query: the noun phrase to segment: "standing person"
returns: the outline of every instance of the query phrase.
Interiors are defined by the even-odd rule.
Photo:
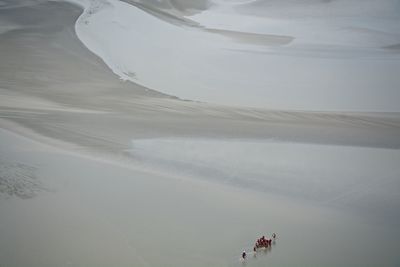
[[[245,249],[242,253],[242,259],[245,260],[246,258],[246,253]]]
[[[276,234],[274,232],[272,235],[273,239],[276,239]]]

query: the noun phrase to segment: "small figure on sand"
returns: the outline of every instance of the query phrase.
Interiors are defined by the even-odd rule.
[[[247,255],[246,256],[246,252],[245,249],[242,253],[242,259],[245,260]]]
[[[276,233],[273,233],[272,236],[273,239],[276,239]]]

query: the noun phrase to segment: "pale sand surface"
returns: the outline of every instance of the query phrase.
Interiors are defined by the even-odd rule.
[[[393,0],[371,1],[350,0],[297,2],[289,0],[275,1],[228,1],[210,0],[207,8],[196,8],[194,4],[203,1],[190,1],[185,4],[185,10],[193,6],[196,11],[192,14],[187,15],[174,5],[175,1],[160,1],[70,0],[83,6],[85,10],[76,23],[77,36],[88,48],[102,59],[120,77],[165,93],[188,99],[217,104],[290,110],[341,111],[399,111],[398,71],[400,62],[396,49],[384,49],[399,43],[399,3]]]
[[[396,266],[400,260],[396,252],[399,246],[398,203],[399,176],[400,118],[399,113],[332,113],[272,111],[257,109],[241,109],[180,100],[121,80],[79,42],[74,33],[74,22],[82,11],[76,6],[59,2],[4,1],[11,11],[0,7],[0,16],[16,29],[0,34],[0,204],[0,264],[7,266],[242,266],[237,257],[243,248],[249,249],[258,234],[277,231],[279,238],[272,250],[248,261],[248,266],[349,266]],[[310,177],[316,181],[319,177],[327,182],[310,183]],[[204,169],[203,162],[212,169]]]
[[[368,216],[325,205],[321,203],[283,195],[244,189],[240,186],[225,185],[214,181],[206,181],[152,167],[147,169],[134,164],[114,163],[90,158],[57,150],[1,130],[2,150],[5,154],[1,160],[9,164],[22,162],[35,170],[36,180],[40,181],[45,189],[37,190],[35,198],[23,199],[2,194],[0,205],[0,241],[2,264],[8,266],[111,266],[242,266],[237,257],[243,248],[249,249],[258,234],[273,230],[279,233],[279,239],[269,252],[260,253],[256,259],[249,258],[248,266],[308,266],[312,265],[325,266],[395,266],[399,259],[397,253],[399,235],[397,217],[392,221],[373,221],[378,217],[370,212]],[[390,186],[398,187],[398,181]]]

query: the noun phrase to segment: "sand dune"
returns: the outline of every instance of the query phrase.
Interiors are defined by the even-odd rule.
[[[360,101],[370,108],[397,110],[397,80],[388,79],[397,69],[396,51],[374,47],[397,38],[391,33],[356,28],[366,39],[378,33],[385,38],[382,42],[374,40],[363,50],[359,47],[345,50],[352,56],[347,62],[341,46],[295,46],[299,36],[288,32],[260,32],[243,29],[241,24],[215,25],[212,19],[202,20],[234,6],[242,11],[227,14],[226,19],[244,15],[246,7],[268,4],[280,7],[277,1],[242,1],[209,3],[204,1],[131,1],[129,5],[110,0],[81,2],[87,10],[67,2],[2,0],[0,7],[0,266],[243,266],[237,258],[243,249],[250,249],[258,235],[276,231],[279,239],[273,248],[248,261],[248,266],[341,266],[356,265],[393,266],[398,262],[399,218],[398,208],[400,129],[400,114],[396,112],[311,111],[256,108],[252,98],[247,98],[250,108],[219,104],[221,99],[232,105],[231,95],[242,97],[244,93],[220,83],[222,91],[210,91],[210,96],[215,96],[215,103],[195,101],[206,88],[182,86],[183,91],[169,91],[170,79],[180,85],[188,72],[197,78],[190,82],[200,84],[202,80],[218,81],[222,71],[250,97],[259,98],[260,103],[277,103],[273,97],[256,93],[246,84],[265,74],[264,57],[259,62],[263,68],[253,76],[250,72],[259,66],[237,65],[237,72],[217,66],[205,56],[220,56],[253,63],[266,46],[275,57],[291,57],[311,78],[317,75],[301,63],[313,61],[316,68],[327,61],[350,65],[342,71],[373,63],[372,72],[381,67],[390,74],[376,73],[362,82],[380,90],[376,98],[370,99],[350,90],[343,107],[355,106]],[[147,87],[140,85],[145,79],[141,67],[149,69],[149,77],[163,87]],[[76,35],[75,30],[96,45],[89,48],[102,58],[89,51]],[[311,5],[341,5],[341,1],[305,1]],[[297,85],[296,77],[290,71],[283,77],[289,86]],[[323,90],[325,100],[319,103],[323,108],[334,97]],[[288,106],[295,108],[298,94],[289,95]],[[192,92],[193,98],[183,101],[181,92]],[[352,74],[342,84],[356,86]],[[107,39],[115,37],[119,47]],[[231,65],[236,63],[228,59],[224,64]],[[119,17],[120,7],[127,11]],[[191,68],[198,63],[203,69]],[[289,66],[285,58],[282,67]],[[162,73],[167,66],[171,72]],[[119,42],[122,35],[127,42]],[[258,80],[263,86],[267,80]],[[366,74],[362,68],[358,74]]]
[[[394,11],[398,7],[395,1],[373,1],[363,2],[361,11],[357,9],[359,1],[308,1],[302,5],[287,1],[210,1],[209,5],[198,1],[200,7],[186,3],[182,9],[179,4],[163,1],[155,3],[151,2],[85,1],[77,1],[87,8],[77,23],[77,32],[80,39],[120,77],[159,91],[182,98],[218,104],[273,109],[343,111],[399,111],[397,90],[399,61],[398,55],[383,48],[399,42],[399,18]],[[192,14],[184,14],[188,9],[196,11]],[[138,25],[146,25],[146,30]]]

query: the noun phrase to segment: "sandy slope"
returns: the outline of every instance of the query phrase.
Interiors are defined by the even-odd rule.
[[[80,15],[80,9],[70,4],[54,2],[39,2],[34,5],[24,5],[23,1],[15,7],[11,6],[7,9],[1,9],[2,17],[19,29],[1,34],[0,55],[2,59],[0,66],[1,126],[49,143],[52,138],[72,147],[80,147],[86,150],[121,156],[126,156],[125,150],[129,149],[133,138],[196,137],[251,139],[274,139],[283,141],[393,148],[400,148],[400,121],[398,113],[332,113],[271,111],[259,109],[243,109],[186,101],[182,101],[142,87],[130,82],[121,81],[95,56],[86,50],[73,33],[74,20]],[[49,17],[43,17],[42,12],[50,13]]]
[[[392,0],[378,1],[307,1],[297,5],[291,1],[210,1],[209,5],[194,6],[193,14],[184,14],[192,6],[193,1],[187,3],[180,9],[171,1],[144,2],[138,1],[90,0],[73,0],[85,6],[85,12],[78,21],[76,28],[79,37],[88,48],[104,60],[114,73],[121,77],[165,93],[188,99],[220,104],[278,109],[303,110],[399,111],[399,104],[394,100],[399,98],[398,83],[399,54],[396,49],[387,49],[400,43],[399,28],[398,3]]]
[[[321,265],[396,263],[399,236],[397,214],[398,167],[396,161],[400,144],[400,117],[398,113],[336,113],[276,111],[248,108],[237,108],[180,100],[129,82],[123,82],[97,57],[86,49],[74,34],[74,24],[81,11],[77,6],[61,2],[11,0],[0,6],[1,29],[0,42],[0,210],[0,263],[9,266],[82,266],[86,265],[151,266],[238,266],[237,255],[244,247],[251,246],[254,238],[261,232],[276,231],[280,234],[279,242],[271,252],[251,262],[252,266],[308,264]],[[327,198],[313,198],[313,182],[304,188],[286,185],[306,185],[302,181],[312,169],[316,179],[322,176],[327,183],[317,182]],[[263,163],[259,170],[263,175],[251,177],[248,168],[267,158],[277,169]],[[235,173],[252,185],[247,187],[233,179]],[[214,169],[210,174],[202,167],[203,162]],[[299,246],[306,236],[312,236],[306,246]],[[336,181],[329,172],[340,175],[345,179]],[[367,177],[368,182],[360,188],[355,185]],[[381,168],[388,171],[377,180]],[[265,180],[265,172],[269,172],[273,180]],[[310,155],[294,164],[295,158]],[[158,162],[168,160],[166,167]],[[290,142],[306,143],[292,146]],[[351,207],[350,214],[343,206]],[[381,245],[370,243],[371,238]],[[355,165],[349,164],[354,156]],[[311,166],[317,161],[319,168]]]
[[[261,233],[276,231],[280,237],[270,251],[249,259],[248,264],[255,266],[295,266],[299,264],[325,266],[368,264],[390,266],[397,262],[398,228],[395,201],[381,207],[382,200],[398,199],[396,192],[398,180],[379,179],[371,184],[369,180],[360,187],[340,178],[324,189],[332,192],[344,184],[344,189],[333,202],[340,203],[336,207],[283,194],[265,193],[210,180],[194,179],[181,168],[181,173],[162,168],[158,164],[148,166],[131,162],[99,159],[88,157],[83,153],[71,153],[38,143],[0,129],[0,148],[3,154],[1,158],[0,175],[4,175],[4,165],[10,174],[19,173],[28,168],[34,173],[37,186],[26,182],[22,189],[36,194],[25,200],[5,194],[0,194],[0,262],[8,266],[85,266],[89,265],[104,266],[242,266],[237,257],[243,248],[250,249],[254,238]],[[190,162],[192,151],[180,150],[179,146],[174,146],[172,150],[166,149],[161,140],[154,143],[148,141],[135,148],[142,148],[142,153],[135,151],[135,156],[151,157],[164,155],[171,152],[177,156],[167,157],[171,162],[168,167],[175,167],[174,159],[184,156]],[[359,173],[368,172],[368,167],[389,165],[392,173],[400,171],[389,163],[379,164],[388,157],[394,159],[399,157],[398,150],[375,150],[354,149],[350,147],[348,157],[360,157],[361,165],[363,159],[379,159]],[[311,178],[302,174],[296,178],[306,194],[325,181],[307,186],[299,180]],[[358,209],[359,200],[374,200],[374,196],[380,202],[370,202],[364,215]],[[316,146],[323,151],[333,149],[342,154],[341,147],[325,148]],[[286,181],[267,181],[288,188]],[[350,212],[342,207],[341,203],[348,207],[356,205],[356,209]],[[320,163],[330,154],[317,154]],[[228,142],[224,141],[225,152],[232,152]],[[280,170],[288,173],[293,170],[289,166]],[[262,154],[273,156],[276,152],[270,151]],[[346,195],[350,187],[356,194]],[[209,152],[210,147],[200,144],[202,148]],[[212,145],[212,149],[220,148],[217,142]],[[379,192],[388,186],[393,190]],[[230,159],[231,153],[222,162]],[[342,174],[346,174],[346,169],[341,169]],[[358,159],[354,166],[360,166]]]
[[[114,150],[113,145],[118,150],[129,145],[131,137],[190,136],[201,136],[243,138],[273,138],[309,142],[390,147],[398,147],[399,122],[397,117],[383,113],[378,116],[371,113],[357,114],[341,114],[271,111],[256,109],[240,109],[186,101],[180,101],[129,82],[121,81],[96,57],[85,48],[74,35],[73,24],[80,12],[78,8],[68,4],[52,2],[31,7],[20,7],[10,12],[2,11],[9,20],[23,28],[3,34],[0,42],[1,64],[0,80],[2,117],[21,124],[41,134],[96,149],[104,147]],[[26,11],[29,15],[29,26],[20,21]],[[53,15],[43,19],[41,15],[42,10]],[[75,14],[71,18],[62,12]]]

